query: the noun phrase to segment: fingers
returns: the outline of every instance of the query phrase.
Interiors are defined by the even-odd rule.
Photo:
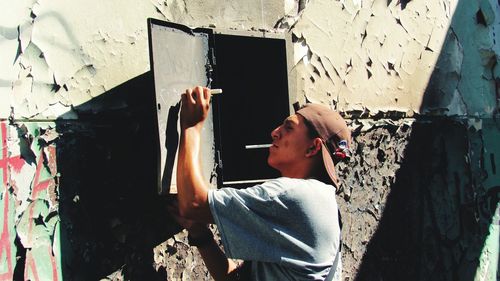
[[[209,88],[205,87],[204,86],[203,91],[204,99],[208,101],[208,99],[209,101],[211,97],[211,93]]]
[[[206,87],[196,86],[198,87],[190,88],[186,89],[185,94],[183,94],[181,98],[184,99],[186,98],[190,103],[195,104],[202,104],[206,103],[203,101],[209,101],[211,97],[210,89]]]
[[[183,101],[186,101],[190,103],[191,104],[195,104],[196,102],[195,97],[194,99],[194,94],[195,88],[191,89],[186,89],[185,95],[182,96]]]
[[[181,125],[181,129],[183,129],[196,126],[200,127],[203,123],[207,117],[210,106],[210,98],[211,96],[209,88],[199,86],[191,89],[186,89],[185,93],[181,95],[181,103],[182,101],[180,116]]]
[[[199,86],[198,86],[194,88],[194,95],[195,99],[197,102],[201,101],[201,100],[203,96],[203,87]]]
[[[194,88],[192,93],[193,95],[193,97],[197,104],[205,105],[209,103],[211,95],[210,92],[210,88],[198,86]]]

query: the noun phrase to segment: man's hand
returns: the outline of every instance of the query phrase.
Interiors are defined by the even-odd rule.
[[[210,100],[211,96],[209,88],[199,86],[191,89],[187,89],[185,93],[181,97],[181,106],[180,121],[181,129],[184,130],[191,127],[198,127],[200,128],[207,117],[210,106]]]

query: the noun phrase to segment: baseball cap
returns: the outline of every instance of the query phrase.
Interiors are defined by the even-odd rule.
[[[339,181],[335,171],[335,164],[334,159],[339,160],[350,157],[351,132],[342,116],[337,112],[324,105],[309,103],[299,109],[296,113],[301,115],[316,131],[322,140],[322,157],[325,169],[335,187],[339,188]]]

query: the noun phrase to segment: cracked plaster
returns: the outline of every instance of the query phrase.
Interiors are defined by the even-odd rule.
[[[298,72],[298,88],[302,90],[302,95],[308,100],[332,104],[342,111],[367,109],[372,112],[393,110],[401,111],[410,115],[414,112],[418,112],[427,84],[439,55],[456,3],[449,4],[443,8],[441,1],[435,4],[411,1],[403,11],[395,0],[387,6],[381,1],[345,2],[314,1],[309,3],[291,32],[295,35],[303,50],[305,44],[313,56],[321,58],[322,63],[314,65],[315,69],[306,66],[315,62],[304,59],[293,70]]]
[[[45,280],[54,280],[61,276],[59,247],[58,224],[60,219],[58,213],[58,188],[56,180],[55,149],[52,143],[57,137],[57,133],[54,132],[52,123],[20,123],[9,125],[2,121],[2,147],[1,151],[2,163],[1,171],[3,176],[1,187],[2,208],[5,213],[2,214],[8,229],[2,228],[2,238],[0,242],[0,250],[16,258],[7,268],[2,268],[2,276],[8,278],[16,267],[26,267],[24,274],[25,279],[41,278]],[[5,244],[7,239],[19,238],[19,243],[12,242],[9,249]],[[2,203],[9,197],[10,204]],[[40,261],[50,261],[50,264],[44,264]],[[20,256],[27,259],[18,261]],[[19,273],[16,278],[20,278]],[[17,264],[22,262],[26,264]]]
[[[293,65],[291,76],[296,77],[299,101],[321,102],[333,106],[342,111],[365,111],[370,115],[393,111],[399,112],[403,116],[412,116],[416,114],[475,116],[491,116],[495,109],[494,83],[492,76],[495,71],[499,55],[496,30],[500,24],[498,4],[493,1],[483,1],[469,5],[462,4],[458,1],[446,1],[428,2],[410,1],[403,7],[399,1],[389,1],[388,6],[382,1],[310,1],[290,31],[295,37]],[[484,11],[486,22],[484,26],[476,23],[478,10]],[[428,85],[430,79],[434,84]],[[482,97],[477,99],[477,93]]]
[[[302,102],[307,100],[330,104],[343,111],[357,111],[378,112],[397,111],[409,117],[416,113],[455,115],[491,115],[495,109],[492,102],[497,98],[491,95],[499,49],[494,42],[499,36],[495,31],[499,26],[498,3],[484,0],[456,10],[458,1],[443,0],[430,3],[411,1],[402,6],[398,1],[390,1],[388,6],[381,1],[304,1],[302,12],[294,15],[300,5],[297,1],[246,3],[238,1],[229,3],[181,1],[158,1],[133,3],[134,13],[125,17],[123,11],[112,7],[127,7],[127,3],[88,3],[75,9],[74,4],[59,1],[19,2],[8,10],[17,18],[5,17],[2,32],[4,40],[0,41],[6,51],[0,58],[9,66],[2,72],[0,117],[6,118],[11,114],[10,105],[14,107],[15,118],[53,118],[103,93],[117,85],[148,70],[147,36],[145,18],[157,15],[190,26],[209,26],[225,29],[256,29],[292,33],[295,38],[293,64],[290,75],[296,78],[297,99]],[[423,98],[436,65],[445,71],[448,62],[460,66],[449,74],[457,74],[458,85],[445,81],[437,86],[439,108],[428,107]],[[460,48],[452,49],[445,45],[446,52],[440,52],[450,31],[455,35]],[[483,15],[485,26],[475,24],[478,10]],[[471,89],[480,89],[481,101],[473,98]],[[473,35],[478,40],[465,40]],[[464,68],[478,70],[464,72]],[[237,16],[244,12],[245,18]]]
[[[464,233],[457,241],[457,220],[450,216],[459,206],[461,214],[482,215],[465,204],[472,194],[481,194],[498,186],[498,129],[494,120],[480,118],[491,117],[498,108],[500,71],[498,60],[500,49],[499,38],[500,4],[493,0],[466,2],[440,0],[434,2],[406,1],[404,10],[400,1],[285,1],[284,8],[281,3],[248,2],[232,1],[226,10],[214,2],[174,1],[114,1],[105,3],[94,0],[79,4],[59,1],[11,1],[0,4],[0,11],[8,16],[0,16],[0,61],[4,67],[0,71],[0,118],[10,118],[12,105],[15,119],[56,118],[74,106],[84,103],[114,87],[147,71],[149,67],[147,50],[146,17],[158,17],[189,25],[245,30],[250,29],[292,33],[294,54],[290,76],[297,80],[294,94],[299,101],[312,101],[330,104],[354,118],[361,111],[364,119],[380,112],[410,116],[416,113],[470,117],[464,121],[469,135],[469,152],[455,155],[448,153],[445,157],[453,169],[459,169],[453,163],[470,166],[469,175],[479,186],[465,186],[459,190],[426,190],[432,197],[424,207],[443,206],[434,213],[424,213],[426,217],[437,216],[435,221],[431,220],[447,247],[431,241],[422,248],[430,249],[429,264],[436,265],[443,252],[443,276],[454,270],[459,274],[477,268],[473,263],[475,252],[462,247],[477,247],[470,240],[474,233]],[[384,203],[389,193],[388,186],[395,181],[396,173],[404,158],[411,131],[402,130],[413,124],[414,119],[388,120],[359,119],[351,124],[356,132],[361,151],[359,161],[365,165],[341,174],[349,176],[342,194],[351,205],[344,206],[351,235],[346,242],[345,271],[348,277],[355,273],[385,207]],[[52,239],[52,251],[58,254],[60,245],[58,216],[50,218],[49,214],[58,203],[53,194],[41,194],[41,199],[33,201],[28,199],[35,167],[31,164],[22,167],[17,174],[11,175],[16,185],[10,192],[2,193],[2,200],[9,200],[9,215],[19,223],[19,233],[25,246],[30,245],[26,238],[26,211],[31,203],[41,216],[48,218],[45,229],[41,224],[35,226],[35,235],[43,246],[51,245],[48,238]],[[10,126],[9,150],[12,155],[26,153],[18,143],[16,129]],[[478,278],[490,273],[483,269],[492,264],[489,253],[493,248],[486,244],[478,272]],[[51,258],[45,249],[36,247],[25,255],[45,262]],[[432,187],[446,186],[442,179],[457,183],[452,173],[429,179]],[[170,257],[171,267],[169,273],[186,276],[188,272]],[[498,225],[493,223],[488,241],[498,242]],[[460,201],[454,205],[442,200],[448,192]],[[442,78],[436,79],[431,93],[427,84],[434,74]],[[359,191],[359,182],[363,188],[375,186],[368,194]],[[200,261],[193,258],[188,264],[199,269]],[[166,262],[167,258],[155,256],[156,265]],[[463,257],[465,265],[457,270],[459,256]],[[425,101],[425,95],[437,94],[436,99]],[[377,157],[386,159],[374,169]],[[35,150],[27,137],[28,150]],[[9,224],[9,231],[15,232],[14,224]],[[83,251],[92,247],[82,244]],[[447,139],[457,141],[453,134]],[[303,7],[299,15],[293,12]],[[48,271],[43,276],[51,279]],[[47,232],[47,226],[56,230]],[[440,149],[439,142],[432,142]]]
[[[18,119],[34,118],[38,119],[55,118],[62,115],[78,117],[67,113],[72,107],[80,105],[116,86],[149,70],[146,17],[155,17],[174,21],[195,27],[200,26],[209,26],[230,29],[272,29],[274,25],[284,14],[285,3],[262,1],[257,3],[242,1],[206,1],[202,2],[186,1],[124,1],[105,2],[94,0],[79,4],[71,2],[41,0],[36,2],[32,1],[19,1],[5,9],[10,16],[3,17],[1,32],[4,40],[0,41],[3,50],[0,60],[11,67],[4,68],[0,74],[0,118],[9,118],[13,106],[14,117]],[[285,8],[292,11],[297,4],[293,1],[288,1]]]

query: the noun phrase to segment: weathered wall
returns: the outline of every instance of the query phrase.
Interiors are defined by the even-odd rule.
[[[17,123],[11,127],[3,120],[0,124],[1,149],[2,193],[1,201],[2,205],[2,232],[0,237],[1,265],[0,280],[11,280],[15,270],[19,273],[18,263],[24,263],[22,272],[26,279],[37,280],[56,280],[61,278],[60,233],[58,209],[58,180],[56,158],[56,149],[53,143],[54,135],[54,125],[50,123]],[[20,261],[16,257],[21,257]]]
[[[339,195],[344,221],[344,279],[351,280],[497,280],[500,208],[498,203],[500,180],[497,169],[500,152],[498,119],[500,78],[499,53],[500,3],[492,0],[387,1],[383,0],[237,1],[39,1],[23,0],[0,3],[0,121],[1,129],[0,165],[1,185],[0,280],[22,279],[41,280],[93,280],[104,278],[115,280],[199,280],[208,278],[197,254],[186,246],[182,233],[167,241],[178,230],[164,208],[169,198],[159,198],[154,187],[153,112],[149,103],[152,91],[147,44],[146,18],[151,17],[173,21],[195,27],[203,26],[237,30],[258,30],[291,34],[290,66],[291,102],[321,102],[338,109],[349,118],[355,139],[355,153],[350,167],[339,166],[345,184]]]
[[[498,36],[500,5],[493,1],[439,1],[429,2],[407,1],[310,1],[301,15],[290,24],[295,43],[294,69],[291,74],[297,78],[297,100],[328,103],[352,118],[356,133],[356,151],[351,168],[344,168],[345,187],[340,194],[345,223],[344,278],[361,280],[496,280],[498,272],[498,249],[499,237],[498,216],[499,178],[496,167],[500,148],[495,136],[499,135],[498,116],[499,86],[498,65],[499,53]]]
[[[484,151],[498,155],[498,144],[491,145],[484,142],[484,136],[466,120],[440,119],[421,119],[390,122],[380,122],[367,130],[362,124],[356,134],[356,153],[353,162],[354,168],[344,167],[345,186],[340,195],[346,203],[342,207],[346,228],[344,233],[346,249],[344,256],[346,261],[345,276],[360,280],[496,280],[498,261],[498,176],[490,159],[479,159],[485,155]],[[484,177],[487,169],[492,173],[487,176],[497,182],[493,185],[485,184]],[[497,126],[490,120],[483,122],[483,130],[491,130],[490,126]]]

